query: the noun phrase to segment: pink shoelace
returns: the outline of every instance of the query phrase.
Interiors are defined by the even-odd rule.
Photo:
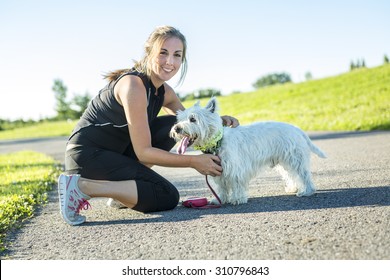
[[[68,205],[68,208],[74,211],[78,214],[79,214],[81,210],[87,210],[92,207],[88,201],[86,199],[82,198],[83,199],[77,199],[78,204],[77,208],[76,208],[72,206]],[[71,193],[69,199],[70,201],[74,201],[75,200],[74,195],[75,194]],[[67,191],[68,189],[68,188],[72,179],[73,179],[73,176],[70,176],[70,179],[67,184],[66,189]],[[75,188],[73,191],[76,195],[80,197],[81,196]]]
[[[89,202],[85,199],[84,198],[80,200],[78,200],[79,204],[79,205],[76,210],[76,212],[78,215],[80,211],[83,210],[87,210],[91,208],[92,208],[92,207]]]

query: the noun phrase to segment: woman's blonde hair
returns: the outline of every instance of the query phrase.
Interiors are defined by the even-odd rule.
[[[160,26],[155,29],[150,35],[144,46],[144,55],[142,59],[137,62],[136,60],[133,68],[137,71],[146,74],[149,79],[151,78],[152,70],[152,60],[157,56],[160,51],[163,44],[167,39],[174,37],[180,39],[183,45],[182,61],[181,68],[181,74],[179,79],[178,84],[179,85],[184,81],[187,70],[188,65],[186,57],[187,49],[187,45],[185,37],[179,30],[173,27],[169,26]],[[122,74],[131,70],[132,69],[121,69],[110,72],[103,77],[110,81],[114,81]]]

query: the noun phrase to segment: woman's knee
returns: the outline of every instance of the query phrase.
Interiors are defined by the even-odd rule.
[[[174,139],[170,137],[170,131],[172,127],[175,123],[176,121],[176,117],[174,116],[163,116],[155,119],[151,127],[152,141],[152,145],[155,147],[168,151],[172,149],[176,143]]]
[[[138,200],[137,205],[133,209],[144,213],[168,210],[175,208],[178,204],[180,196],[178,190],[171,184],[167,184],[162,182],[158,184],[142,181],[137,181]]]

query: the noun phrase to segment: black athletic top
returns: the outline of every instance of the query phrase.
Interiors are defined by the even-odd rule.
[[[69,143],[82,145],[88,143],[88,146],[92,144],[97,147],[123,153],[128,149],[131,144],[127,122],[123,106],[119,104],[114,95],[114,88],[117,82],[123,77],[127,75],[134,75],[141,78],[145,87],[145,92],[148,102],[147,110],[149,126],[157,116],[163,104],[165,91],[164,85],[158,88],[157,93],[155,87],[145,74],[132,70],[123,74],[116,80],[109,83],[101,90],[97,96],[92,99],[73,131],[69,139]]]

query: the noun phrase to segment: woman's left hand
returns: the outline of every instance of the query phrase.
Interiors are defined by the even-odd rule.
[[[223,124],[224,126],[233,127],[233,128],[239,126],[239,122],[236,118],[229,116],[221,116],[222,121],[223,119]]]

